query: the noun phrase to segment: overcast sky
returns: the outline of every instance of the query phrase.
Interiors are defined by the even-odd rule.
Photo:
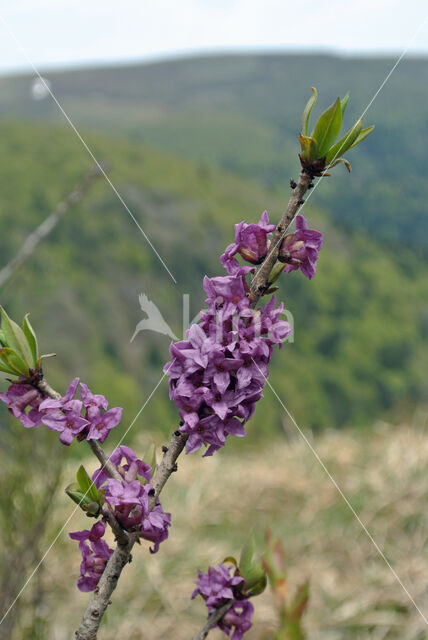
[[[79,64],[151,59],[180,54],[237,50],[314,49],[348,53],[388,53],[398,55],[409,44],[409,54],[421,53],[428,54],[428,0],[160,0],[0,0],[0,72],[30,69],[27,55],[38,68]]]

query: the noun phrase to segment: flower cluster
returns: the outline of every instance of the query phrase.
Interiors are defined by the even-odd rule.
[[[323,243],[322,234],[317,231],[308,229],[307,223],[303,215],[296,216],[296,227],[297,231],[293,234],[289,234],[283,239],[278,256],[279,261],[285,263],[284,272],[287,273],[300,268],[302,272],[308,279],[312,279],[316,272],[316,262]]]
[[[251,618],[254,612],[254,608],[250,601],[245,596],[240,589],[245,581],[241,576],[232,574],[234,567],[220,564],[215,567],[209,567],[207,575],[198,570],[198,575],[199,579],[196,582],[196,588],[192,594],[192,598],[201,595],[205,601],[209,614],[228,602],[228,601],[236,599],[229,610],[217,625],[225,634],[229,636],[232,628],[235,628],[231,640],[241,640],[244,634],[251,626]]]
[[[0,399],[8,405],[8,408],[14,417],[20,420],[24,427],[28,428],[39,427],[42,422],[43,415],[39,408],[43,398],[41,393],[31,385],[26,383],[25,379],[20,378],[18,383],[11,383],[5,395],[0,393]]]
[[[234,256],[238,252],[244,255],[249,243],[255,255],[261,256],[267,248],[267,236],[272,229],[265,211],[258,225],[237,225],[235,243],[227,248],[221,260],[229,275],[211,278],[205,277],[203,285],[206,293],[208,309],[202,313],[200,323],[192,325],[186,334],[186,340],[171,344],[170,350],[172,359],[163,369],[170,379],[170,397],[179,408],[181,420],[180,432],[188,434],[185,452],[190,453],[200,448],[204,444],[208,446],[204,456],[211,455],[223,446],[228,435],[245,436],[244,425],[253,415],[257,401],[261,398],[268,374],[268,367],[274,344],[280,344],[292,332],[291,325],[280,318],[283,308],[282,304],[276,306],[275,296],[263,308],[252,310],[247,294],[249,289],[245,277],[254,267],[242,266]]]
[[[58,400],[47,398],[36,388],[23,379],[11,384],[5,394],[0,394],[0,399],[8,405],[9,410],[26,428],[39,427],[42,423],[50,429],[60,433],[60,440],[63,444],[70,445],[74,438],[92,440],[98,440],[103,443],[110,430],[120,423],[122,415],[122,408],[117,407],[107,410],[108,402],[104,396],[92,394],[85,383],[80,383],[80,399],[75,398],[79,383],[79,379],[75,378],[70,384],[65,395]]]
[[[80,567],[80,577],[77,582],[77,585],[80,590],[86,592],[93,591],[96,587],[108,561],[113,551],[103,539],[106,527],[103,522],[96,522],[90,530],[86,530],[69,533],[70,538],[79,541],[79,548],[82,554],[82,561]]]
[[[110,459],[116,467],[123,480],[120,482],[107,476],[103,468],[96,470],[92,478],[97,488],[103,490],[105,494],[105,499],[111,508],[116,518],[125,530],[138,532],[140,537],[153,543],[150,553],[157,553],[160,543],[168,537],[168,528],[172,522],[170,514],[164,512],[158,499],[155,505],[150,511],[149,504],[153,489],[150,483],[151,477],[151,469],[149,465],[138,458],[132,449],[126,446],[121,446],[111,453]]]
[[[60,440],[63,444],[70,445],[74,438],[92,440],[98,440],[103,443],[110,430],[119,424],[122,416],[122,408],[117,407],[107,410],[108,402],[104,396],[92,394],[85,383],[81,383],[80,399],[75,398],[80,379],[75,378],[70,384],[66,393],[61,399],[55,400],[48,398],[42,401],[39,408],[42,413],[42,421],[49,429],[60,432]]]

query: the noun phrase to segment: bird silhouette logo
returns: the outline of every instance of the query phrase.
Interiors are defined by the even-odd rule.
[[[141,309],[147,316],[147,318],[143,318],[136,326],[135,331],[130,341],[132,343],[135,338],[140,331],[148,330],[169,336],[172,340],[177,341],[178,339],[175,335],[172,330],[164,319],[158,307],[144,294],[139,294],[139,302]]]

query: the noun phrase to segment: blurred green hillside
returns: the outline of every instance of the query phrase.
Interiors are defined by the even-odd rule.
[[[220,167],[259,181],[270,189],[283,194],[290,176],[297,172],[297,157],[294,151],[301,111],[310,93],[309,87],[314,84],[320,91],[318,113],[337,96],[351,91],[351,98],[346,119],[349,126],[363,113],[396,61],[391,58],[341,58],[323,54],[303,55],[273,54],[221,56],[177,60],[145,65],[48,73],[44,74],[60,102],[78,126],[130,137],[190,159]],[[325,207],[332,219],[344,228],[361,229],[389,243],[426,249],[428,234],[426,163],[428,80],[427,59],[402,60],[370,107],[365,120],[367,124],[376,123],[376,132],[358,150],[358,156],[354,161],[355,174],[351,180],[326,181],[317,196],[317,202]],[[0,78],[0,117],[9,117],[11,113],[33,120],[42,119],[64,123],[63,116],[50,98],[37,101],[31,98],[32,77]]]
[[[265,207],[273,219],[278,219],[286,202],[256,183],[217,170],[207,165],[164,154],[145,144],[83,132],[98,158],[112,163],[111,179],[178,281],[175,285],[107,183],[100,179],[82,203],[64,219],[27,265],[23,266],[0,292],[1,302],[15,318],[30,310],[45,352],[56,352],[58,357],[45,366],[50,383],[62,390],[70,378],[77,375],[116,404],[126,407],[122,433],[161,377],[162,366],[168,358],[168,337],[141,332],[131,345],[130,339],[142,314],[138,304],[138,293],[145,292],[157,305],[178,336],[182,334],[182,294],[190,293],[191,317],[203,306],[202,276],[223,273],[217,257],[233,236],[233,224],[238,220],[256,221]],[[361,230],[344,231],[332,224],[329,215],[317,206],[323,183],[304,210],[313,226],[325,233],[325,246],[320,257],[318,277],[310,283],[297,271],[284,279],[279,295],[295,318],[295,342],[274,355],[271,382],[300,425],[315,428],[370,424],[379,416],[404,417],[428,400],[427,351],[423,348],[428,332],[428,269],[411,250],[392,251]],[[15,254],[25,237],[79,181],[91,162],[74,133],[65,127],[27,124],[9,120],[0,126],[2,149],[0,164],[0,253],[2,266]],[[170,430],[176,423],[175,409],[169,401],[165,380],[138,420],[134,430]],[[264,419],[248,426],[252,438],[281,430],[286,416],[269,390],[258,410]],[[329,179],[329,189],[352,183],[354,176],[337,175]]]

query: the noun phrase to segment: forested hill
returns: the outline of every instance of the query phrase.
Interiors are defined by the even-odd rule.
[[[140,143],[82,132],[99,158],[112,163],[111,178],[175,276],[177,286],[172,281],[106,182],[100,179],[80,205],[66,216],[33,258],[0,291],[0,300],[14,317],[22,317],[28,310],[41,338],[43,352],[56,352],[58,357],[45,366],[51,383],[63,390],[68,379],[77,375],[125,409],[124,430],[159,381],[164,362],[168,359],[169,338],[145,332],[129,343],[137,323],[143,316],[138,304],[138,293],[145,292],[157,305],[178,336],[182,330],[182,294],[191,293],[191,315],[196,314],[203,304],[202,276],[223,273],[217,257],[233,236],[233,225],[238,220],[256,221],[265,207],[276,220],[284,208],[284,201],[256,183],[195,163],[164,154]],[[287,276],[279,294],[294,315],[295,341],[274,355],[271,382],[301,426],[322,427],[371,424],[376,418],[408,416],[428,398],[428,354],[424,346],[428,333],[428,268],[410,251],[391,252],[367,233],[340,231],[316,205],[325,185],[321,184],[304,210],[312,225],[325,233],[325,245],[320,256],[318,276],[310,283],[298,271]],[[70,128],[8,121],[0,126],[0,257],[2,266],[15,254],[25,237],[77,183],[91,162]],[[136,428],[169,430],[175,419],[175,409],[168,400],[165,380],[143,413]],[[281,429],[285,415],[269,389],[249,428],[252,438]],[[349,186],[356,176],[331,177],[331,190],[343,179]]]
[[[44,73],[56,95],[77,126],[107,131],[111,135],[125,135],[188,158],[236,172],[246,178],[255,178],[272,190],[283,192],[289,176],[297,174],[295,144],[301,110],[309,95],[309,86],[316,85],[320,91],[318,113],[339,94],[352,93],[346,121],[351,124],[366,108],[396,61],[391,58],[341,58],[328,55],[285,55],[239,55],[185,59],[137,66]],[[335,222],[344,228],[359,228],[399,248],[405,245],[425,250],[428,244],[428,183],[426,179],[426,141],[428,137],[428,65],[426,59],[403,59],[369,108],[364,122],[376,124],[376,131],[359,149],[355,159],[350,158],[355,171],[351,181],[344,175],[332,181],[326,181],[316,197]],[[63,117],[51,99],[33,100],[30,89],[33,77],[21,77],[0,79],[0,116],[8,118],[11,113],[31,119],[47,119],[63,122]]]

